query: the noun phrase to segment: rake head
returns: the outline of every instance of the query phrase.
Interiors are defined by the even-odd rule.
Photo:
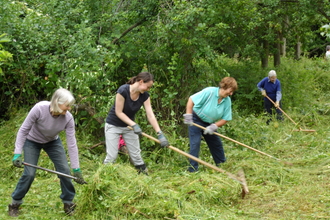
[[[238,172],[237,176],[238,180],[239,180],[243,183],[241,184],[242,186],[242,193],[241,195],[243,200],[245,196],[245,195],[249,193],[249,191],[246,180],[245,175],[243,169],[240,169]]]

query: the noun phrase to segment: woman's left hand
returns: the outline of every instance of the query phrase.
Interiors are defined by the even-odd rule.
[[[169,146],[169,142],[168,141],[162,132],[160,132],[162,131],[158,132],[158,139],[160,142],[161,147],[165,147]]]
[[[204,135],[209,134],[209,135],[213,135],[214,132],[217,131],[218,127],[217,125],[213,123],[214,124],[212,124],[207,127],[206,128],[204,131]]]

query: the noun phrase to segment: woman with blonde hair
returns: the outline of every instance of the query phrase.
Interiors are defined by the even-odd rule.
[[[70,175],[70,169],[62,142],[59,137],[59,133],[65,129],[68,151],[74,176],[76,177],[75,181],[80,184],[85,183],[81,173],[78,154],[78,149],[75,136],[75,125],[73,116],[69,111],[75,100],[70,91],[61,88],[56,90],[52,97],[51,101],[43,101],[39,102],[32,108],[18,131],[15,145],[14,156],[12,160],[14,166],[18,167],[22,167],[22,150],[24,153],[24,162],[34,165],[37,165],[41,150],[45,151],[54,164],[56,171],[65,174]],[[36,168],[29,166],[24,166],[24,171],[12,195],[12,202],[9,206],[9,215],[15,217],[19,215],[19,206],[23,203],[23,199],[30,188],[35,177],[36,172]],[[64,205],[64,210],[66,214],[71,214],[76,206],[73,202],[75,194],[75,189],[70,178],[58,175],[62,192],[60,197]]]

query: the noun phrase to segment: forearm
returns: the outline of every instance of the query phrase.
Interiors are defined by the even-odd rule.
[[[78,154],[78,150],[77,146],[75,146],[69,147],[68,145],[68,152],[70,159],[71,168],[74,169],[80,168],[79,158]]]
[[[137,124],[129,118],[126,114],[122,112],[117,112],[116,110],[116,113],[117,117],[127,124],[129,126],[133,126],[131,125]]]
[[[148,115],[147,113],[147,117],[149,122],[157,133],[158,132],[161,130],[159,126],[158,122],[154,114],[153,113],[149,113]]]
[[[277,91],[276,96],[276,101],[280,101],[282,97],[281,91]]]
[[[75,131],[74,127],[70,126],[66,129],[66,138],[67,142],[68,152],[70,159],[71,168],[74,169],[80,168],[79,159],[79,155],[78,150],[77,143],[75,135]]]
[[[194,104],[191,98],[189,98],[186,106],[186,114],[192,114],[193,112],[193,108]]]
[[[214,123],[215,125],[216,123],[217,127],[220,127],[226,124],[228,122],[225,120],[221,119],[221,120]]]

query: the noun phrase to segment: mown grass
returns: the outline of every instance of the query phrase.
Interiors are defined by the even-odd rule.
[[[106,166],[102,164],[105,154],[103,145],[90,149],[98,141],[84,129],[77,131],[81,166],[87,185],[76,185],[77,194],[75,200],[78,206],[74,216],[65,216],[62,204],[59,198],[60,192],[59,181],[56,175],[39,170],[35,180],[21,207],[21,214],[18,219],[153,219],[179,219],[186,220],[211,219],[330,219],[330,158],[329,147],[330,141],[329,128],[328,95],[324,94],[309,104],[314,107],[309,111],[293,108],[285,109],[286,113],[304,129],[315,129],[317,132],[296,132],[297,127],[287,118],[281,123],[273,122],[267,127],[264,115],[250,115],[243,117],[235,111],[234,120],[219,130],[220,133],[239,142],[270,155],[266,156],[223,138],[227,161],[220,168],[235,175],[243,167],[250,193],[241,199],[241,185],[236,181],[223,174],[201,165],[199,173],[190,174],[185,171],[188,164],[186,157],[169,149],[162,149],[157,145],[153,148],[143,146],[143,155],[149,169],[149,176],[138,175],[130,163],[126,155],[120,155],[116,164]],[[7,207],[11,200],[11,195],[22,172],[22,169],[14,168],[11,162],[17,130],[26,116],[27,110],[22,109],[20,112],[13,114],[11,120],[1,123],[0,133],[1,165],[0,201],[1,206],[0,219],[10,219],[7,214]],[[172,145],[184,151],[188,151],[188,138],[167,134]],[[55,169],[46,154],[42,153],[38,165],[50,169]],[[203,141],[200,159],[213,164],[212,159]],[[62,140],[65,144],[65,136],[61,134]],[[178,125],[182,130],[185,125]],[[287,162],[293,163],[291,167]]]

